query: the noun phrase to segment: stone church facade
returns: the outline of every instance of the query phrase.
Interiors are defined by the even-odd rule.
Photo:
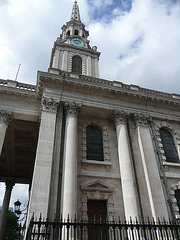
[[[30,193],[27,220],[28,223],[33,213],[38,217],[41,212],[43,217],[47,216],[51,219],[58,217],[62,214],[64,218],[77,216],[87,220],[88,216],[105,213],[109,218],[114,217],[148,219],[146,217],[180,219],[180,95],[150,90],[134,85],[128,85],[121,82],[104,80],[99,78],[99,70],[98,63],[100,54],[95,46],[91,47],[88,38],[89,33],[81,21],[77,2],[74,2],[71,18],[62,28],[62,33],[57,39],[54,44],[49,68],[47,72],[38,71],[36,86],[8,80],[0,80],[0,121],[0,181],[6,182],[6,192],[10,193],[14,183],[30,183]]]

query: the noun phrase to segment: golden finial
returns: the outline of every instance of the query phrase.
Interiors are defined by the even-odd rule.
[[[75,2],[73,3],[77,4],[77,0],[75,0]]]

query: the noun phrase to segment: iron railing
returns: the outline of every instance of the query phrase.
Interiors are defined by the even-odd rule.
[[[41,217],[37,220],[32,219],[29,226],[26,236],[26,240],[76,240],[180,240],[180,223],[176,222],[167,221],[163,220],[161,222],[159,218],[157,222],[153,221],[155,220],[145,222],[137,220],[133,222],[131,219],[129,222],[125,221],[121,221],[120,218],[117,220],[113,219],[110,221],[106,220],[105,222],[100,219],[99,223],[94,220],[93,222],[83,221],[81,218],[78,222],[75,217],[73,221],[68,218],[66,221],[61,218],[59,221],[48,221],[50,220],[43,221]]]

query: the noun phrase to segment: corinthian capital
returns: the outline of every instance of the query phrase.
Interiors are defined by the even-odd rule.
[[[115,110],[115,124],[118,125],[123,123],[123,124],[127,122],[128,114],[129,116],[128,112],[126,112],[123,110]]]
[[[42,104],[42,110],[44,110],[52,112],[56,112],[57,110],[58,104],[59,106],[59,101],[55,101],[53,98],[49,98],[43,97],[42,102],[41,106]]]
[[[65,104],[66,117],[77,117],[77,115],[79,111],[81,105],[75,102],[72,102],[66,101]]]
[[[149,115],[144,113],[136,113],[135,112],[134,117],[135,126],[141,125],[142,126],[147,126],[148,125]]]
[[[3,123],[8,124],[11,119],[11,113],[8,112],[4,110],[0,110],[0,123]]]

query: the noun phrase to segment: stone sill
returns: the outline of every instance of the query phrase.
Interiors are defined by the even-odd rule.
[[[180,219],[180,215],[177,215],[175,216],[178,221]]]
[[[84,169],[87,169],[88,164],[89,165],[93,166],[97,166],[97,164],[100,168],[100,166],[105,167],[106,172],[107,171],[110,171],[110,169],[112,165],[112,163],[111,162],[103,161],[88,160],[82,160],[82,165]]]
[[[180,163],[172,163],[163,161],[163,166],[171,167],[175,167],[180,168]]]
[[[106,165],[110,166],[113,164],[110,162],[105,161],[91,160],[82,160],[82,163],[90,164],[95,165]]]

